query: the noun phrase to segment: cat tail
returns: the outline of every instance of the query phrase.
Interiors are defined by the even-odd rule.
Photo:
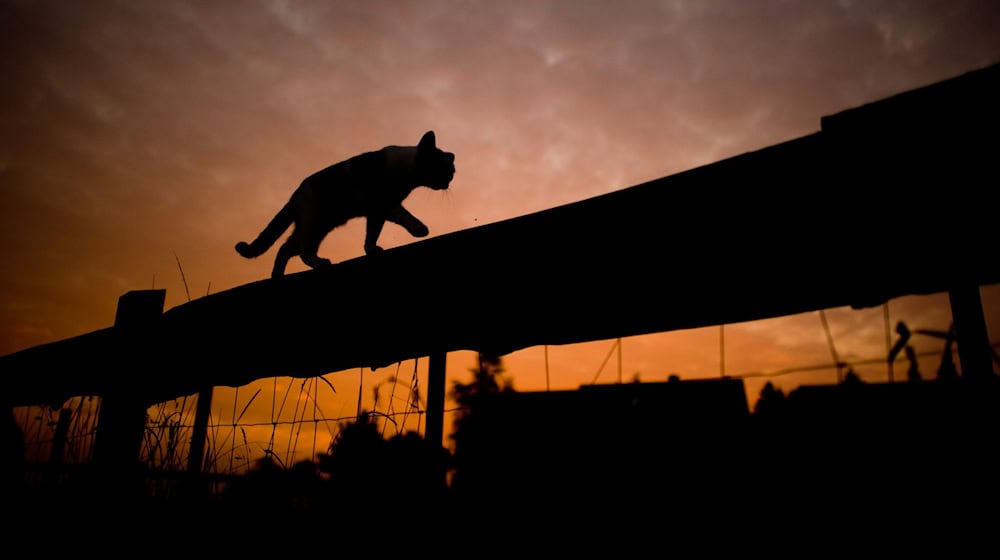
[[[242,256],[246,258],[254,258],[261,255],[269,249],[293,222],[293,211],[290,203],[284,206],[274,217],[259,235],[249,244],[243,241],[238,242],[235,247],[236,251]]]

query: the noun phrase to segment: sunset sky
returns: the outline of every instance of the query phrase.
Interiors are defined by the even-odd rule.
[[[854,0],[474,1],[365,2],[256,0],[87,2],[0,0],[0,44],[4,73],[0,81],[0,246],[6,272],[0,278],[0,355],[111,326],[119,296],[130,290],[166,288],[166,307],[268,277],[275,249],[250,262],[235,253],[234,243],[255,236],[307,174],[353,155],[392,144],[413,145],[426,130],[435,130],[439,146],[456,154],[457,174],[449,192],[417,191],[405,205],[439,235],[571,203],[816,132],[820,117],[1000,62],[1000,3],[993,1]],[[620,363],[612,340],[560,347],[531,348],[503,357],[516,389],[571,389],[591,382],[720,376],[720,329],[713,327],[623,339]],[[831,351],[819,312],[725,327],[725,370],[728,375],[773,374],[789,368],[818,367],[797,375],[747,377],[748,393],[756,394],[768,378],[783,387],[836,381]],[[835,309],[826,312],[836,353],[870,381],[886,380],[886,366],[859,363],[886,357],[885,309],[865,310]],[[891,327],[901,319],[913,329],[947,329],[951,314],[945,294],[894,299],[888,306]],[[330,234],[319,252],[336,262],[362,255],[363,223],[357,220]],[[360,372],[331,373],[341,403],[329,402],[330,416],[356,408]],[[1000,340],[1000,289],[982,289],[993,343]],[[460,351],[449,356],[448,381],[467,379],[474,355]],[[414,241],[402,228],[389,224],[380,241],[387,249]],[[943,342],[931,336],[913,337],[919,352],[940,352]],[[367,384],[384,382],[396,367],[365,373]],[[938,358],[930,355],[921,363],[925,377],[933,377]],[[836,257],[843,268],[851,268],[850,247]],[[506,317],[500,311],[488,320],[518,322],[531,317]],[[905,379],[905,365],[897,365],[896,379]],[[293,259],[289,273],[306,269]]]

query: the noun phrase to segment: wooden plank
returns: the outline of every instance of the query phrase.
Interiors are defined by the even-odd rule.
[[[567,344],[768,318],[841,306],[870,307],[907,295],[947,292],[956,287],[1000,283],[1000,262],[980,249],[1000,242],[991,211],[992,192],[1000,179],[997,166],[1000,86],[997,66],[961,76],[941,86],[926,88],[824,118],[822,131],[726,160],[575,203],[394,248],[374,257],[360,257],[330,267],[247,284],[177,306],[124,340],[121,331],[102,331],[0,358],[0,372],[12,387],[6,398],[14,404],[104,392],[127,367],[119,357],[122,344],[148,357],[137,389],[154,402],[198,392],[206,385],[239,386],[270,376],[306,377],[463,350],[500,355],[531,346]],[[491,309],[496,320],[485,321],[469,310]],[[487,272],[470,278],[470,269]]]

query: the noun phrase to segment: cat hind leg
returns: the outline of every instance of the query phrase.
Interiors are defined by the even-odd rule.
[[[283,276],[288,262],[290,259],[298,254],[298,250],[291,238],[281,245],[276,255],[272,272],[272,278],[277,278]]]
[[[384,222],[384,218],[373,215],[366,217],[366,235],[364,245],[365,253],[369,255],[380,253],[383,249],[376,244],[383,228]]]
[[[299,253],[302,260],[306,265],[314,269],[317,269],[332,266],[331,260],[318,256],[319,241],[311,240],[304,243]]]

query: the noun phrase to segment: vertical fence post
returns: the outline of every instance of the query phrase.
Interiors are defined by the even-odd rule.
[[[120,378],[102,394],[94,453],[94,462],[109,489],[131,491],[135,490],[140,481],[137,477],[140,453],[146,425],[146,414],[149,404],[141,391],[135,388],[144,384],[142,379],[132,380]],[[121,344],[119,362],[125,366],[114,373],[125,374],[130,368],[141,372],[144,365],[155,358],[140,350],[148,343],[146,329],[162,314],[166,290],[129,291],[120,297],[114,326],[120,333]]]
[[[430,355],[429,364],[426,427],[426,440],[433,445],[443,445],[443,435],[446,359],[446,352],[435,352]]]
[[[63,462],[65,448],[67,444],[70,423],[72,416],[72,409],[62,408],[60,411],[50,453],[49,462],[53,470],[57,470]]]
[[[954,288],[949,291],[949,296],[954,323],[962,374],[966,379],[979,381],[991,378],[993,374],[992,356],[982,304],[979,285],[967,285]]]
[[[213,393],[213,387],[209,386],[202,389],[198,395],[197,403],[187,467],[188,473],[192,478],[197,478],[202,469],[206,445]]]
[[[443,445],[444,410],[446,371],[446,352],[435,352],[430,354],[428,370],[428,384],[426,426],[426,441],[430,449],[436,451]],[[442,486],[447,484],[447,471],[442,464],[439,482]]]
[[[4,507],[12,514],[19,510],[16,502],[25,496],[23,492],[26,487],[25,470],[26,465],[24,433],[15,415],[14,408],[0,397],[0,406],[3,410],[3,417],[0,421],[0,497],[9,498],[4,500]]]

